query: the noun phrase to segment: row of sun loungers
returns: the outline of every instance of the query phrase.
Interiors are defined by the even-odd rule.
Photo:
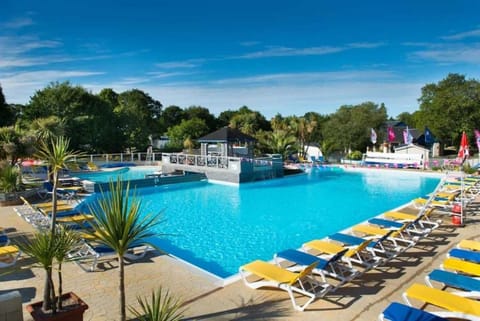
[[[81,242],[68,255],[69,259],[77,264],[85,271],[90,272],[95,271],[100,260],[104,258],[109,258],[116,257],[116,252],[109,247],[98,243],[82,231],[93,228],[90,222],[95,218],[90,214],[82,213],[77,210],[78,202],[73,202],[70,200],[58,200],[56,223],[78,230],[82,238]],[[46,229],[50,228],[51,221],[50,217],[52,212],[53,206],[52,202],[46,202],[35,204],[29,203],[26,199],[22,198],[24,202],[23,206],[14,207],[15,212],[21,217],[38,229]],[[0,267],[12,266],[20,254],[19,249],[15,246],[0,246]],[[124,256],[127,260],[137,260],[143,258],[147,252],[153,248],[143,243],[132,245],[130,249]],[[8,259],[9,264],[2,264],[2,258]],[[9,245],[1,243],[3,235],[0,229],[0,245]]]
[[[429,235],[439,224],[433,223],[427,227],[420,225],[424,214],[413,219],[402,222],[380,218],[373,219],[353,227],[340,233],[335,233],[322,240],[314,240],[304,243],[301,249],[288,249],[275,254],[273,263],[257,260],[239,268],[240,275],[245,284],[251,288],[268,287],[277,287],[284,290],[289,294],[293,307],[297,310],[302,311],[316,299],[321,297],[373,269],[385,264],[415,245],[420,239]],[[306,302],[298,303],[294,292],[302,294],[308,298]]]
[[[468,240],[464,240],[459,243],[456,249],[451,250],[439,268],[432,271],[425,277],[425,285],[418,283],[411,285],[402,295],[405,305],[396,302],[389,305],[379,317],[379,320],[399,321],[412,320],[421,320],[444,321],[451,318],[456,318],[464,320],[480,320],[480,302],[476,300],[480,295],[480,262],[479,258],[480,254],[480,242]],[[438,309],[443,310],[432,312],[423,311],[412,306],[413,301],[417,301],[424,305],[431,305]],[[435,288],[436,285],[441,288]]]
[[[428,236],[442,224],[441,220],[436,221],[431,218],[432,213],[438,209],[438,202],[446,202],[445,206],[451,207],[461,196],[459,192],[446,189],[446,181],[442,181],[434,192],[422,200],[417,214],[411,214],[399,211],[390,211],[339,233],[335,233],[321,240],[314,240],[307,242],[299,249],[289,249],[276,253],[272,262],[257,260],[247,264],[239,268],[240,275],[244,283],[248,286],[255,289],[261,287],[276,287],[287,291],[295,309],[302,311],[316,299],[324,296],[372,269],[384,265],[404,252],[413,247],[422,239]],[[468,256],[470,260],[475,259],[479,262],[467,264],[462,261],[462,266],[474,264],[478,265],[478,277],[480,277],[480,254],[465,253],[466,250],[455,249],[450,252],[450,257],[444,264],[451,266]],[[432,295],[437,290],[429,288],[425,290],[420,286],[416,286],[408,292],[413,295],[419,292],[426,291]],[[301,304],[296,299],[295,292],[306,296],[307,300]],[[386,311],[387,316],[391,309],[406,309],[395,305]],[[478,180],[472,180],[471,188],[476,187]],[[416,319],[391,319],[395,320],[418,320]],[[419,203],[418,198],[411,203]]]

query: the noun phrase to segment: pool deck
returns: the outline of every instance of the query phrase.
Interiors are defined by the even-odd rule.
[[[392,301],[402,302],[401,293],[414,282],[424,283],[424,277],[434,268],[438,268],[446,253],[462,239],[480,239],[480,231],[478,227],[480,215],[475,215],[480,205],[479,198],[468,209],[468,216],[465,227],[451,226],[449,216],[443,216],[444,224],[427,238],[420,241],[417,246],[409,250],[397,260],[392,260],[385,266],[368,272],[358,279],[314,302],[303,312],[293,311],[287,292],[271,289],[252,290],[239,281],[220,288],[216,279],[186,264],[167,255],[157,252],[148,253],[145,258],[127,265],[125,269],[127,304],[135,305],[137,296],[149,295],[152,289],[157,289],[160,285],[185,302],[185,320],[327,320],[331,321],[368,320],[377,320],[379,313]],[[89,273],[85,272],[72,263],[63,266],[65,292],[73,291],[89,304],[83,320],[106,321],[118,320],[118,264],[114,258],[100,263],[97,272]],[[0,274],[9,271],[13,273],[0,275],[0,294],[12,290],[20,290],[24,305],[41,300],[44,279],[42,270],[31,266],[31,259],[22,256],[17,263],[15,271],[10,268],[0,270]],[[13,207],[0,207],[0,225],[6,229],[11,239],[31,233],[33,228],[13,212]],[[32,320],[24,308],[24,320]]]

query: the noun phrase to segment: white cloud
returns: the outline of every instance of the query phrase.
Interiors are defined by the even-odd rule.
[[[207,107],[212,113],[217,114],[227,109],[236,109],[243,105],[262,112],[268,119],[278,113],[285,115],[302,115],[309,111],[315,111],[322,114],[332,113],[342,105],[357,104],[367,101],[372,101],[379,104],[382,102],[386,104],[389,114],[395,116],[402,112],[407,111],[413,112],[418,106],[417,99],[420,95],[422,84],[403,82],[350,81],[336,82],[326,82],[307,85],[284,84],[276,86],[232,87],[224,87],[178,86],[174,87],[166,86],[148,86],[143,89],[162,102],[164,106],[175,105],[186,107],[193,105],[199,105]]]
[[[468,38],[476,38],[480,37],[480,29],[476,29],[472,30],[455,34],[447,36],[442,37],[442,39],[447,40],[462,40]]]
[[[28,17],[23,17],[25,18],[19,18],[6,22],[0,25],[4,28],[11,29],[19,29],[28,26],[33,25],[34,23],[32,19]]]
[[[414,57],[441,63],[452,63],[457,64],[461,63],[476,64],[480,63],[480,44],[472,44],[470,45],[457,45],[453,46],[447,45],[439,45],[423,50],[416,51],[410,54]]]
[[[98,72],[75,70],[68,71],[58,70],[44,70],[40,71],[35,71],[5,74],[1,74],[0,78],[0,82],[4,94],[8,103],[19,103],[23,104],[28,102],[28,98],[36,91],[41,89],[49,84],[50,82],[55,81],[71,80],[73,78],[77,78],[101,75],[104,72]]]
[[[296,48],[282,47],[272,47],[265,50],[257,51],[234,57],[235,58],[243,58],[248,59],[270,57],[298,56],[317,55],[322,55],[334,53],[346,50],[342,47],[326,46],[321,47]]]
[[[155,66],[159,68],[166,69],[172,69],[189,68],[193,68],[198,66],[205,60],[201,59],[188,59],[190,60],[180,61],[175,61],[159,63],[156,63]]]

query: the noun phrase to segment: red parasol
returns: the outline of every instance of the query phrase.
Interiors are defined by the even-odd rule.
[[[468,139],[466,134],[465,131],[463,131],[460,144],[460,148],[458,154],[458,158],[465,160],[469,155],[468,143]]]

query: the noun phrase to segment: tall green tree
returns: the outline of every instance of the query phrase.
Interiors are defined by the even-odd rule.
[[[134,147],[138,149],[145,149],[149,143],[149,136],[155,133],[158,133],[160,129],[160,121],[162,106],[160,102],[154,99],[144,92],[137,89],[122,92],[118,97],[119,104],[114,110],[118,117],[118,122],[121,132],[123,132],[126,138],[127,147]]]
[[[199,106],[190,106],[184,110],[185,115],[187,120],[188,119],[195,119],[193,118],[201,119],[204,121],[208,128],[208,132],[212,132],[216,130],[218,128],[217,121],[216,117],[212,114],[210,112],[207,108]]]
[[[92,224],[95,231],[90,233],[97,241],[113,249],[117,254],[119,265],[119,289],[120,305],[119,320],[126,321],[125,282],[124,255],[133,245],[137,244],[148,243],[150,238],[159,234],[153,230],[161,223],[161,217],[158,213],[152,214],[146,214],[142,213],[142,204],[140,199],[136,197],[135,193],[130,194],[129,183],[125,186],[119,178],[116,182],[111,181],[109,185],[109,192],[102,192],[97,206],[93,206],[91,210],[95,219]]]
[[[350,150],[365,150],[367,146],[371,145],[370,140],[371,127],[377,131],[379,143],[383,140],[382,134],[378,129],[383,126],[387,119],[387,112],[385,106],[379,106],[372,102],[366,102],[359,105],[351,106],[352,105],[341,106],[336,112],[331,115],[324,125],[323,132],[323,137],[325,137],[325,142],[321,144],[329,147],[329,152],[338,151],[342,153],[346,153]]]
[[[210,131],[208,127],[203,119],[194,118],[187,120],[182,120],[180,124],[172,127],[168,130],[167,134],[170,140],[170,145],[173,147],[183,147],[183,144],[187,138],[195,140],[205,135]]]
[[[173,105],[171,105],[164,109],[161,114],[160,120],[161,128],[159,134],[163,134],[167,132],[169,130],[168,129],[181,123],[182,120],[186,120],[187,118],[185,111],[181,108],[177,106]]]
[[[36,157],[46,162],[49,168],[49,174],[51,175],[53,187],[52,192],[52,212],[50,220],[50,227],[51,233],[54,237],[56,230],[57,204],[57,193],[59,181],[59,172],[65,168],[67,163],[73,161],[78,156],[83,155],[79,152],[70,150],[70,140],[62,135],[58,137],[54,137],[49,140],[41,141],[37,152]]]
[[[251,110],[246,106],[242,106],[238,111],[230,120],[229,126],[237,129],[248,135],[255,136],[256,132],[260,130],[269,131],[271,130],[270,123],[266,119],[260,112]]]
[[[464,75],[456,74],[449,74],[447,77],[436,84],[433,83],[425,85],[422,89],[422,94],[419,99],[420,107],[417,117],[417,127],[423,128],[426,125],[443,144],[452,145],[458,145],[462,131],[466,131],[471,137],[473,134],[473,129],[477,128],[480,121],[480,83],[475,80],[467,80]]]
[[[0,85],[0,127],[9,126],[14,124],[15,120],[15,114],[11,106],[7,104],[3,91],[2,87]]]

